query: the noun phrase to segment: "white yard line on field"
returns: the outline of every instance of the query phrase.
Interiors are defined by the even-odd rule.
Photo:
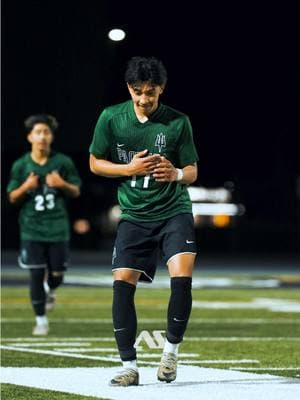
[[[192,366],[179,366],[177,380],[169,384],[158,382],[156,378],[156,368],[140,368],[140,385],[126,388],[116,387],[109,387],[108,382],[117,372],[119,368],[14,368],[10,367],[2,369],[1,381],[7,383],[76,394],[101,398],[108,398],[114,400],[130,400],[135,399],[152,400],[158,398],[169,400],[177,399],[184,400],[197,400],[202,399],[217,400],[232,399],[245,400],[264,399],[268,398],[274,400],[297,400],[300,395],[300,389],[299,380],[273,376],[266,374],[257,374],[219,369],[203,368]]]
[[[287,367],[283,368],[275,367],[231,367],[228,369],[233,370],[237,370],[254,371],[258,370],[269,371],[289,371],[300,370],[300,367]]]
[[[95,337],[87,338],[89,337],[63,338],[54,337],[42,338],[33,338],[23,337],[21,338],[2,338],[2,342],[17,342],[12,345],[26,347],[25,343],[37,342],[36,346],[39,346],[38,342],[47,342],[46,346],[56,345],[55,342],[60,343],[64,343],[69,346],[72,341],[81,342],[115,342],[115,337]],[[300,337],[291,337],[285,336],[287,337],[185,337],[184,341],[196,342],[207,341],[300,341]],[[29,344],[28,347],[35,346]],[[82,343],[78,343],[78,345],[82,345]],[[21,341],[21,344],[16,343]]]
[[[300,302],[296,300],[285,299],[263,298],[254,298],[247,301],[198,301],[194,300],[192,305],[193,309],[208,309],[219,310],[248,309],[252,310],[259,309],[265,309],[272,312],[291,312],[300,313]],[[6,308],[20,308],[21,304],[4,304],[3,307]],[[163,309],[167,306],[163,304],[157,304],[155,308]],[[90,304],[84,304],[85,308],[90,307]],[[95,306],[103,308],[100,304],[94,304]],[[71,305],[78,308],[76,303]],[[60,304],[61,307],[65,307],[65,304]],[[105,308],[111,307],[108,303]],[[26,304],[27,308],[29,306]]]
[[[188,337],[184,338],[184,341],[190,341],[192,342],[197,341],[199,342],[204,341],[202,342],[209,341],[300,341],[300,337]]]
[[[300,316],[298,319],[294,318],[191,318],[192,323],[215,324],[279,324],[300,324]],[[50,323],[75,323],[82,324],[80,323],[91,324],[89,323],[95,324],[99,323],[104,324],[112,324],[112,319],[110,318],[50,318]],[[4,323],[27,323],[32,322],[32,316],[27,318],[3,318],[0,320]],[[147,324],[160,323],[165,324],[165,318],[140,318],[139,323]]]
[[[14,343],[13,345],[21,348],[28,347],[42,347],[65,346],[75,346],[73,347],[82,346],[90,346],[90,343],[75,342],[69,341],[71,342],[54,342],[34,343]]]
[[[61,341],[65,342],[72,341],[89,341],[87,342],[96,341],[106,341],[110,342],[115,341],[115,339],[112,335],[111,337],[73,337],[75,338],[67,337],[38,337],[40,338],[34,337],[26,337],[12,338],[8,338],[2,339],[2,341],[9,342],[44,342],[46,341],[50,343],[52,341],[57,341],[57,342]]]
[[[106,362],[111,362],[120,363],[120,360],[118,354],[114,355],[98,356],[90,356],[85,354],[52,350],[33,349],[21,347],[9,346],[1,345],[0,348],[4,350],[33,353],[38,354],[47,354],[47,355],[64,357],[84,359],[92,360],[96,360]],[[257,363],[260,361],[254,360],[248,360],[244,359],[238,360],[226,360],[209,360],[197,361],[185,360],[179,361],[179,364],[183,363],[188,364],[218,364],[222,363],[223,364]],[[146,353],[141,353],[139,359],[139,365],[150,365],[155,366],[160,363],[153,361],[149,361],[148,358],[160,358],[160,354],[155,355]],[[187,353],[182,353],[178,358],[191,357],[199,357],[199,354]],[[86,349],[82,349],[82,353],[86,351]],[[148,360],[143,360],[144,357]]]
[[[119,362],[119,358],[117,357],[107,357],[93,356],[78,354],[71,354],[67,352],[58,351],[46,350],[37,349],[23,348],[11,346],[1,345],[0,347],[1,349],[6,350],[24,352],[40,354],[45,354],[55,356],[59,356],[72,358],[76,358],[94,360],[110,362]]]

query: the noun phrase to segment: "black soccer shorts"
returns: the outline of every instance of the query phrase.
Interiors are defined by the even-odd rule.
[[[194,222],[192,214],[185,213],[177,215],[168,219],[155,222],[142,222],[123,220],[119,222],[112,259],[112,271],[116,270],[126,268],[142,272],[140,279],[141,281],[152,282],[156,271],[159,253],[161,253],[162,259],[166,264],[174,255],[178,254],[187,253],[196,254],[197,251],[194,228]]]
[[[66,270],[69,263],[69,241],[55,242],[25,241],[21,241],[21,246],[18,261],[21,268],[29,269],[40,268],[47,268],[52,271],[57,272],[61,272]]]

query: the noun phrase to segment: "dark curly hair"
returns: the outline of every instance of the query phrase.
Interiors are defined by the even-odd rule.
[[[137,83],[148,82],[152,85],[164,86],[167,81],[167,73],[166,69],[161,61],[154,57],[144,57],[136,56],[131,58],[128,62],[127,67],[125,74],[125,82],[131,85]]]
[[[32,115],[25,119],[24,124],[26,132],[27,133],[31,132],[35,124],[42,123],[47,124],[50,129],[53,133],[57,131],[59,125],[57,120],[54,116],[46,114],[34,114],[36,115]]]

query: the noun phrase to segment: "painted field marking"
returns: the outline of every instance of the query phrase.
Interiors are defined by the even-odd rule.
[[[107,362],[120,362],[118,357],[109,357],[93,356],[78,354],[71,354],[67,352],[58,351],[46,350],[37,349],[23,348],[11,346],[1,345],[0,348],[4,350],[8,350],[15,351],[32,353],[41,354],[45,354],[53,356],[61,356],[70,358],[74,358],[85,359],[102,361]]]
[[[300,324],[300,316],[298,319],[294,318],[191,318],[191,323],[214,324],[221,324],[219,323],[228,324],[284,324]],[[101,319],[97,318],[50,318],[50,323],[74,323],[79,324],[83,323],[88,324],[92,323],[93,324],[112,324],[112,318],[105,318]],[[0,320],[4,323],[32,323],[32,317],[27,318],[3,318]],[[139,323],[147,324],[160,323],[165,324],[166,321],[165,318],[140,318]]]
[[[184,342],[245,342],[260,341],[264,342],[279,341],[277,342],[286,341],[296,342],[300,341],[300,337],[256,337],[247,337],[227,336],[221,337],[217,336],[215,337],[188,337],[184,338]],[[26,337],[22,338],[2,338],[2,342],[16,342],[11,345],[20,346],[17,342],[47,342],[52,343],[52,340],[58,342],[60,341],[65,342],[69,345],[68,340],[74,340],[82,342],[86,341],[93,342],[115,342],[115,338],[111,337],[105,337],[97,338],[93,337],[81,338],[80,337],[74,338],[60,338],[56,337],[40,338],[31,338]]]
[[[257,360],[249,359],[220,359],[218,360],[192,360],[194,361],[186,360],[182,360],[180,363],[184,365],[189,365],[199,364],[197,365],[206,364],[244,364],[261,363]]]
[[[116,348],[101,348],[97,347],[93,348],[79,347],[77,348],[54,348],[54,351],[59,351],[71,353],[102,353],[113,352],[118,353],[118,349]]]
[[[119,356],[116,349],[102,348],[89,348],[93,341],[88,341],[88,337],[86,342],[77,341],[49,341],[22,343],[16,342],[9,345],[2,345],[1,348],[5,350],[27,352],[41,354],[46,354],[56,356],[60,356],[78,358],[83,358],[91,360],[97,360],[109,362],[120,362]],[[165,334],[165,330],[155,330],[151,332],[142,329],[136,340],[135,346],[139,352],[139,363],[150,365],[158,365],[158,362],[148,360],[162,357],[161,356],[161,351],[164,346]],[[212,363],[217,364],[221,362],[226,364],[231,363],[237,364],[244,363],[258,363],[258,360],[203,360],[203,362],[194,359],[201,356],[197,353],[179,353],[179,363],[192,364],[202,364]],[[117,354],[107,354],[104,356],[90,356],[85,353],[98,352],[106,353],[111,352]],[[143,351],[145,346],[150,349],[155,350],[160,350],[160,353],[147,353]],[[51,350],[44,350],[40,347],[55,347]],[[101,343],[102,339],[100,338],[97,340]],[[73,346],[65,348],[66,345]]]
[[[85,341],[92,342],[116,342],[114,337],[90,337],[62,338],[54,337],[36,338],[20,337],[18,338],[2,338],[2,342],[37,342],[47,342],[52,343],[52,341],[61,342],[59,341],[65,342],[69,345],[68,341],[85,342]],[[285,337],[185,337],[183,341],[195,341],[199,342],[204,341],[300,341],[300,337],[290,337]],[[17,346],[17,343],[13,344]]]
[[[185,340],[183,341],[199,342],[204,341],[202,342],[211,341],[224,341],[228,342],[237,341],[285,341],[300,341],[300,337],[187,337],[183,339]]]
[[[192,304],[192,308],[205,309],[222,310],[245,309],[265,309],[272,312],[291,312],[300,313],[300,301],[287,299],[261,298],[255,298],[249,301],[200,301],[194,300]],[[64,308],[68,306],[75,307],[81,309],[93,307],[100,308],[106,308],[110,307],[110,303],[104,305],[100,303],[83,303],[79,304],[73,303],[70,304],[66,303],[62,303],[57,305]],[[29,304],[27,303],[3,303],[3,309],[8,309],[28,308]],[[156,308],[161,310],[166,308],[166,304],[155,304]],[[137,305],[141,306],[150,305],[148,304],[139,304],[137,301]]]
[[[149,348],[154,349],[163,349],[165,340],[164,330],[154,330],[151,336],[150,332],[146,330],[142,330],[136,339],[135,346],[137,350],[142,350],[141,342],[145,342],[145,343]]]
[[[300,386],[297,379],[274,376],[267,374],[257,374],[249,372],[234,371],[226,369],[202,368],[195,366],[179,366],[177,378],[175,382],[168,384],[156,381],[156,368],[143,367],[139,368],[140,376],[140,385],[128,388],[110,387],[107,382],[118,372],[118,368],[31,368],[16,368],[8,367],[2,369],[1,378],[2,382],[63,392],[71,393],[99,398],[107,398],[115,400],[130,400],[135,399],[152,400],[160,397],[166,400],[180,399],[185,400],[194,400],[205,399],[214,400],[235,399],[242,400],[265,399],[280,400],[287,399],[291,400],[300,398]]]
[[[287,367],[283,368],[275,367],[248,367],[240,367],[242,368],[236,367],[231,367],[228,369],[233,370],[243,370],[248,371],[246,370],[253,371],[259,370],[274,371],[287,371],[300,370],[300,367]]]
[[[63,346],[75,346],[73,347],[80,346],[90,346],[90,343],[74,342],[54,342],[48,343],[50,342],[47,342],[43,343],[15,343],[12,345],[19,347],[33,347],[35,346],[40,347],[44,347]]]
[[[300,313],[300,302],[292,300],[267,298],[255,298],[248,302],[231,302],[209,301],[193,301],[193,308],[218,309],[216,310],[225,309],[266,309],[273,312],[295,312]]]

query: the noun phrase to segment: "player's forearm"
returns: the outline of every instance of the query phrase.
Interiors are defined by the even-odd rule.
[[[75,198],[79,196],[80,194],[80,190],[79,186],[66,182],[64,182],[63,186],[60,188],[65,194],[66,195],[70,197]]]
[[[18,203],[24,199],[28,190],[28,187],[26,183],[25,182],[18,188],[12,191],[8,194],[8,196],[10,203],[14,204]]]
[[[92,155],[90,157],[90,169],[94,174],[102,176],[107,177],[115,178],[125,176],[129,176],[129,173],[128,164],[117,164],[107,160],[103,159],[98,159]]]
[[[183,177],[180,181],[180,183],[189,185],[196,181],[198,173],[197,165],[196,163],[193,165],[189,165],[185,166],[182,170],[183,173]]]

